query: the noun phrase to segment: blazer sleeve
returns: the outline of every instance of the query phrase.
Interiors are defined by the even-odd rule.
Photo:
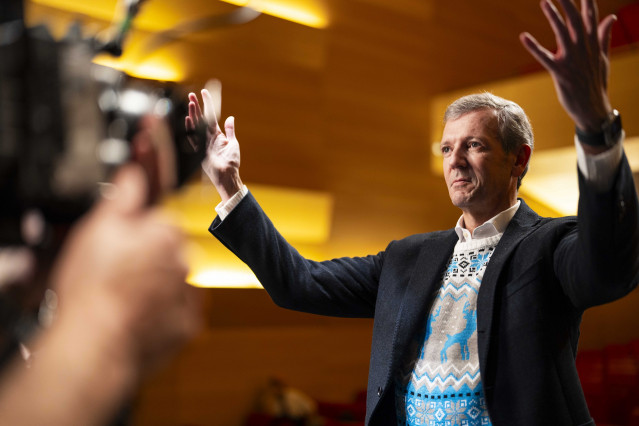
[[[567,234],[560,242],[554,256],[555,271],[561,282],[565,292],[575,307],[583,309],[615,300],[627,294],[637,286],[639,278],[639,211],[637,195],[631,170],[624,154],[611,191],[600,193],[594,191],[579,171],[579,186],[580,194],[578,208],[577,227]]]
[[[209,230],[219,241],[250,267],[276,304],[282,307],[317,314],[344,317],[373,317],[379,277],[384,257],[383,253],[365,257],[343,258],[320,262],[306,259],[282,237],[258,204],[250,192],[222,222],[217,216]]]

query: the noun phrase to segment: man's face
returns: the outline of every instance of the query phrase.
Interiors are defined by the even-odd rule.
[[[498,137],[497,117],[494,110],[484,109],[468,113],[454,120],[449,120],[445,125],[441,145],[444,174],[452,203],[463,211],[477,216],[490,215],[482,220],[486,220],[510,206],[516,192],[516,179],[510,176],[516,155],[506,154]]]

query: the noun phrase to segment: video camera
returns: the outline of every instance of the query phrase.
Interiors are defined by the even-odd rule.
[[[47,224],[70,224],[90,207],[98,191],[99,183],[107,180],[110,170],[128,161],[131,156],[131,139],[137,130],[138,121],[147,114],[161,115],[168,123],[173,135],[178,187],[198,168],[206,152],[203,146],[194,150],[188,142],[184,122],[188,107],[186,93],[176,85],[134,79],[119,71],[91,63],[98,53],[106,52],[117,55],[121,52],[125,31],[120,32],[114,40],[104,44],[93,38],[82,38],[80,25],[73,25],[63,40],[55,40],[45,26],[30,28],[25,26],[21,0],[2,0],[0,11],[0,200],[0,246],[24,244],[20,223],[26,212],[37,211]],[[129,26],[141,2],[129,1]],[[191,138],[205,144],[204,128],[201,137]]]
[[[186,135],[184,119],[188,111],[187,95],[176,85],[135,79],[117,70],[93,64],[92,60],[98,53],[105,52],[117,55],[121,52],[122,43],[141,0],[127,0],[129,5],[126,27],[109,43],[100,43],[96,38],[82,38],[80,25],[73,25],[63,40],[55,40],[45,26],[26,28],[21,0],[1,0],[0,5],[0,248],[30,245],[38,260],[37,271],[29,284],[0,289],[0,368],[17,348],[41,323],[38,319],[49,271],[70,225],[90,208],[98,194],[101,182],[107,181],[111,170],[132,158],[131,142],[141,118],[148,114],[161,115],[172,132],[177,186],[181,186],[200,165],[205,153],[205,128],[197,129],[195,135]],[[26,217],[36,215],[44,229],[42,239],[36,243],[26,241],[21,229]],[[192,148],[186,136],[199,145]]]

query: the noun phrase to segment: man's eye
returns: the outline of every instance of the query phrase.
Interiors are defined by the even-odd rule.
[[[445,154],[450,152],[450,147],[444,146],[440,148],[442,149],[441,150],[442,154]]]
[[[481,143],[480,142],[472,141],[474,142],[470,142],[469,145],[470,148],[479,148],[481,147]]]

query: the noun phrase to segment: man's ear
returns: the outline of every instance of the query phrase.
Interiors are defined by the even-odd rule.
[[[530,159],[531,153],[531,147],[523,143],[516,151],[515,161],[512,168],[511,175],[514,177],[518,177],[522,175],[528,164]]]

